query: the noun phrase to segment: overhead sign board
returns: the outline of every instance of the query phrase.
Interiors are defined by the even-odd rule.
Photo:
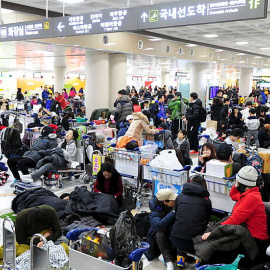
[[[0,25],[0,41],[10,41],[25,40],[82,35],[98,34],[105,33],[143,30],[170,27],[222,22],[264,18],[267,17],[267,0],[184,0],[172,2],[133,8],[108,10],[92,13],[74,16],[60,17],[51,19],[22,22],[12,24]]]
[[[138,18],[138,29],[148,29],[191,25],[222,22],[264,18],[267,17],[267,0],[189,0],[184,0],[182,1],[177,1],[168,3],[139,7]]]
[[[129,8],[131,9],[108,10],[95,13],[79,15],[77,16],[61,17],[53,19],[53,35],[58,37],[61,36],[69,36],[91,34],[96,34],[110,32],[120,32],[124,31],[137,30],[137,9]]]
[[[45,38],[50,38],[52,35],[52,19],[48,19],[44,20],[39,20],[23,22],[16,23],[10,24],[5,24],[0,26],[0,41],[8,41],[27,40]]]

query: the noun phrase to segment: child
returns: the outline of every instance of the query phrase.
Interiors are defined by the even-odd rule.
[[[256,111],[255,108],[251,108],[249,111],[250,116],[248,117],[246,121],[246,125],[248,130],[247,135],[247,139],[246,146],[249,147],[250,147],[251,136],[254,140],[257,148],[261,147],[260,146],[258,138],[258,131],[260,124],[260,122],[256,115]]]
[[[177,138],[174,140],[173,144],[175,149],[177,149],[181,150],[182,154],[183,154],[184,162],[185,165],[192,165],[192,161],[190,157],[190,144],[187,138],[187,131],[184,129],[183,129],[179,131],[178,134]]]
[[[235,128],[230,135],[230,136],[227,137],[225,141],[227,144],[232,145],[233,150],[235,151],[239,149],[239,144],[238,146],[237,141],[241,138],[243,133],[241,129],[239,128]]]

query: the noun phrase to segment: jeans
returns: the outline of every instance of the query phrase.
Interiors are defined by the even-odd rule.
[[[62,167],[61,168],[57,166],[52,163],[48,163],[44,165],[43,166],[36,170],[32,173],[31,172],[31,176],[33,180],[34,181],[35,181],[39,179],[40,179],[40,177],[50,170],[53,170],[66,169]]]
[[[22,174],[25,175],[29,174],[28,168],[35,168],[36,164],[36,162],[29,158],[17,157],[12,157],[14,158],[9,158],[7,162],[9,168],[13,175],[15,179],[20,180],[19,170],[21,170]]]
[[[160,250],[162,255],[163,255],[164,261],[165,263],[174,261],[174,257],[176,256],[176,250],[170,242],[168,234],[167,234],[163,232],[156,232],[155,237],[155,239]]]
[[[252,136],[255,141],[256,147],[259,148],[260,146],[258,138],[258,130],[248,130],[247,135],[247,146],[250,146],[250,143]]]

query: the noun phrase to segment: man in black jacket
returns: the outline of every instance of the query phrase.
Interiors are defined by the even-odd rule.
[[[198,94],[194,92],[193,91],[190,95],[190,99],[189,108],[187,112],[185,117],[182,118],[183,121],[187,121],[187,136],[189,140],[190,144],[191,154],[198,154],[198,147],[199,143],[198,136],[198,132],[200,125],[200,113],[202,105],[202,101],[198,98]]]

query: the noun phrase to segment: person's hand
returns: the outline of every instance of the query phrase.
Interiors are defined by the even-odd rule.
[[[205,241],[206,241],[211,233],[212,232],[207,232],[209,233],[204,233],[202,236],[202,240]]]
[[[239,185],[238,181],[236,181],[235,183],[235,187],[236,189]]]
[[[44,244],[43,241],[41,241],[37,244],[37,248],[38,246],[39,248]]]
[[[162,117],[159,119],[162,121],[164,121],[164,118]]]
[[[118,199],[116,198],[118,197],[114,196],[115,199]]]
[[[46,232],[44,235],[45,238],[48,238],[52,233],[52,231],[48,231],[50,232]]]
[[[204,161],[204,160],[202,156],[199,156],[198,158],[201,164],[202,163],[203,165]]]

